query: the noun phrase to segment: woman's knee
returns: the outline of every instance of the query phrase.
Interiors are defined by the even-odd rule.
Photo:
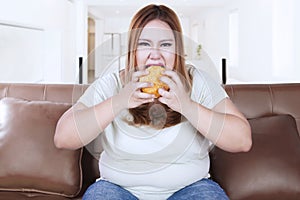
[[[174,200],[195,199],[201,199],[206,200],[204,199],[211,200],[229,200],[229,199],[224,191],[217,183],[212,180],[208,179],[202,179],[174,193],[169,199],[170,200]]]
[[[117,200],[121,199],[128,200],[137,200],[137,198],[132,194],[128,191],[121,187],[117,185],[104,180],[99,180],[90,186],[86,191],[83,197],[83,200],[96,200],[100,199],[107,200]]]

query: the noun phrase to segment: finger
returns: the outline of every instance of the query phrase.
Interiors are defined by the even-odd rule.
[[[166,105],[168,105],[168,102],[167,104],[168,100],[164,97],[160,97],[159,96],[158,101]]]
[[[147,82],[137,82],[135,85],[135,89],[138,90],[142,89],[143,88],[153,87],[155,85],[153,83]]]
[[[142,94],[138,94],[138,92],[134,95],[133,100],[133,101],[139,104],[140,105],[145,103],[149,103],[154,101],[154,97],[153,97],[150,95],[145,93],[139,92]]]
[[[178,85],[182,83],[180,78],[178,74],[179,73],[174,72],[176,71],[168,70],[164,70],[166,71],[162,72],[162,74],[168,76]]]
[[[125,91],[126,89],[125,94],[126,92],[128,96],[129,95],[130,98],[136,98],[136,94],[137,92],[141,92],[141,89],[144,88],[153,87],[153,84],[152,83],[144,82],[132,82],[128,83],[125,87],[126,87]],[[131,94],[128,94],[129,93]]]
[[[132,81],[136,82],[140,80],[138,79],[142,76],[148,75],[150,73],[148,71],[144,70],[140,71],[137,71],[132,74]]]
[[[154,98],[150,99],[146,99],[142,101],[142,104],[147,103],[149,103],[154,102]]]
[[[162,97],[169,99],[173,97],[172,96],[170,92],[165,90],[161,88],[160,89],[159,87],[158,92]]]
[[[170,89],[175,89],[176,85],[176,84],[170,77],[166,76],[161,76],[160,79],[161,81],[168,85]]]
[[[153,94],[146,93],[139,91],[137,91],[135,97],[141,99],[154,99],[155,97],[155,95]]]
[[[139,105],[143,105],[142,104],[154,102],[154,99],[140,99],[137,101]]]

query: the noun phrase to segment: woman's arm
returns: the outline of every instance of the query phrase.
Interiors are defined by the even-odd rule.
[[[76,149],[81,147],[87,144],[97,137],[114,119],[123,109],[132,108],[136,107],[144,103],[148,103],[153,101],[154,95],[143,93],[141,92],[141,88],[148,87],[152,87],[151,83],[142,82],[138,82],[139,77],[149,73],[145,71],[138,71],[133,73],[132,77],[132,81],[127,84],[121,89],[119,93],[107,99],[96,105],[91,107],[86,107],[83,103],[78,103],[65,112],[58,122],[54,139],[55,145],[59,148]]]
[[[182,110],[182,114],[187,118],[196,129],[217,146],[222,149],[226,151],[233,152],[249,151],[252,145],[251,132],[250,126],[248,122],[243,115],[239,112],[230,99],[226,98],[210,110],[195,102],[191,101],[188,108]]]
[[[176,72],[172,71],[164,71],[165,76],[160,79],[170,86],[170,90],[166,91],[162,89],[159,90],[160,96],[159,101],[167,105],[172,109],[180,113],[188,119],[191,123],[200,133],[211,141],[217,146],[222,149],[230,152],[249,151],[252,145],[251,134],[251,130],[248,122],[245,118],[228,98],[224,99],[216,105],[215,105],[213,109],[209,109],[196,102],[191,99],[182,82]]]
[[[112,104],[112,98],[109,98],[101,103],[89,108],[80,102],[76,104],[63,114],[63,115],[59,120],[56,128],[56,132],[54,138],[55,145],[59,148],[76,149],[81,147],[87,144],[97,137],[108,125],[114,118],[116,113],[117,113],[123,108]]]

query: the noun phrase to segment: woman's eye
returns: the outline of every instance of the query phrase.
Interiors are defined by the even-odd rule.
[[[162,42],[161,47],[171,47],[172,45],[172,43],[163,43]]]
[[[140,42],[139,41],[138,46],[145,47],[150,46],[150,44],[146,42]]]

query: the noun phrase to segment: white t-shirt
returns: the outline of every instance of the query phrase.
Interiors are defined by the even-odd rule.
[[[175,192],[184,187],[209,175],[209,157],[208,153],[212,143],[205,138],[187,121],[183,119],[182,122],[174,126],[158,130],[147,126],[135,126],[129,125],[125,119],[129,120],[133,118],[127,110],[123,110],[101,134],[101,139],[103,150],[99,163],[101,178],[121,186],[130,191],[140,199],[147,200],[158,199],[166,199]],[[208,108],[212,108],[227,96],[223,88],[206,74],[198,69],[193,68],[191,72],[193,79],[193,84],[191,94],[191,99]],[[89,107],[93,106],[118,93],[122,86],[120,80],[119,73],[113,73],[98,79],[88,88],[84,94],[78,101]]]

